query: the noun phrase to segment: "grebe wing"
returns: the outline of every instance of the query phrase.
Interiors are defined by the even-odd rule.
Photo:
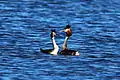
[[[54,50],[53,49],[49,49],[43,50],[45,49],[40,48],[41,52],[46,53],[50,53]]]
[[[79,53],[77,51],[73,50],[63,50],[59,53],[62,55],[79,55]]]

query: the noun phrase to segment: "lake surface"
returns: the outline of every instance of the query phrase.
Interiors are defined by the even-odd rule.
[[[120,78],[120,0],[1,0],[0,3],[0,80],[119,80]],[[65,28],[68,23],[70,24],[72,29],[73,33],[68,42],[69,49],[78,50],[81,54],[80,56],[66,56],[58,55],[56,56],[44,54],[40,52],[40,48],[49,49],[47,48],[52,48],[52,42],[50,36],[51,29],[56,29],[59,35],[55,38],[57,43],[61,49],[65,36],[65,34],[60,32],[59,31]]]

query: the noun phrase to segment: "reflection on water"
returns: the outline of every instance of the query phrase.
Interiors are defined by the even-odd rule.
[[[120,58],[119,60],[120,54],[120,33],[119,35],[120,29],[120,5],[119,0],[109,0],[111,1],[106,0],[102,1],[98,0],[63,0],[59,1],[53,0],[48,1],[40,0],[42,1],[32,0],[17,1],[11,0],[13,1],[0,1],[0,60],[0,79],[3,80],[40,80],[38,79],[45,80],[49,79],[54,80],[85,80],[89,79],[108,80],[119,80],[120,75]],[[56,31],[62,30],[68,22],[72,25],[73,35],[69,40],[68,45],[70,49],[78,50],[81,54],[81,56],[56,56],[48,55],[44,54],[39,51],[40,48],[47,48],[52,47],[51,42],[49,35],[51,29],[56,29]],[[56,41],[59,46],[62,46],[64,39],[64,33],[57,32],[61,35],[56,37]]]

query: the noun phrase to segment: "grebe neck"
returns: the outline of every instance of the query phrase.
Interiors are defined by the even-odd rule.
[[[66,36],[62,47],[63,50],[67,49],[67,42],[69,38],[70,37]]]
[[[54,49],[58,48],[58,46],[55,41],[54,36],[52,39],[53,47]]]
[[[53,51],[49,54],[57,55],[57,54],[59,50],[59,48],[55,41],[54,36],[52,39],[53,47]]]

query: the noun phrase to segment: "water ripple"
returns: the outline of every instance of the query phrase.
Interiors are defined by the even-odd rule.
[[[79,80],[77,79],[84,80],[90,79],[107,80],[119,80],[120,75],[120,58],[119,60],[120,54],[120,50],[119,46],[120,42],[119,36],[120,38],[120,26],[119,28],[120,23],[119,18],[120,20],[120,9],[119,0],[113,0],[109,1],[105,0],[104,1],[96,0],[57,0],[59,1],[53,0],[48,1],[40,0],[42,1],[34,0],[25,0],[17,1],[13,0],[11,1],[5,0],[7,1],[0,1],[0,39],[0,80],[36,80],[40,79],[45,80],[53,79],[51,80]],[[68,48],[76,50],[82,54],[79,56],[64,56],[56,55],[58,56],[47,55],[40,52],[40,48],[52,48],[52,43],[50,37],[50,33],[51,29],[56,29],[59,35],[55,38],[57,43],[60,47],[60,50],[63,43],[65,34],[58,31],[64,29],[65,25],[69,23],[70,24],[73,32],[73,35],[69,38],[68,43]]]

